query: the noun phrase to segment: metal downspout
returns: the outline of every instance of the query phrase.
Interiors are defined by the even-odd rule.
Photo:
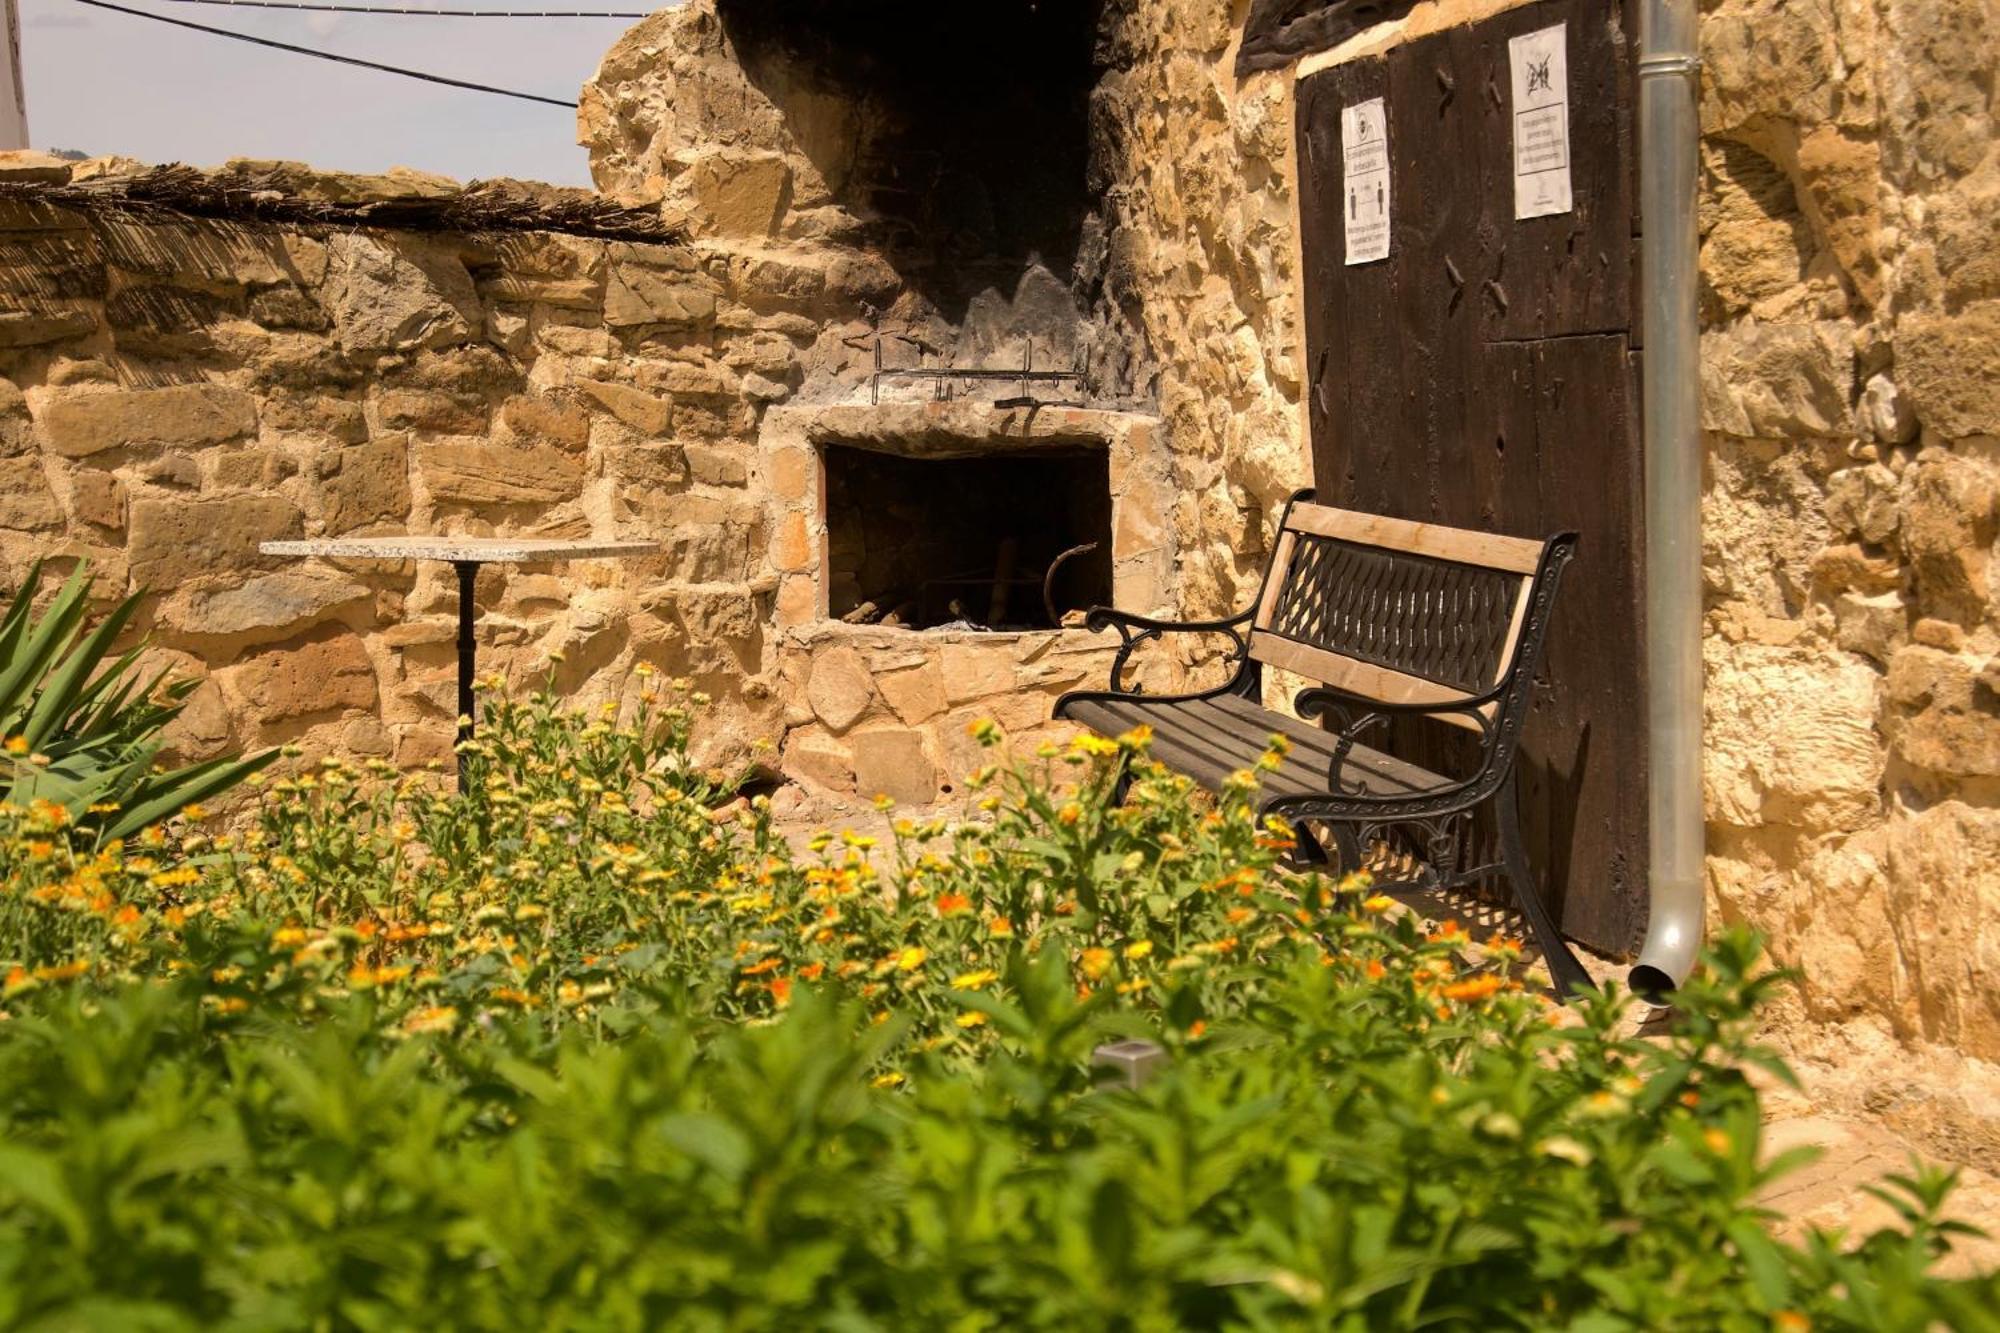
[[[1640,996],[1656,1002],[1686,978],[1704,937],[1704,827],[1702,771],[1702,694],[1701,439],[1699,419],[1697,281],[1698,60],[1696,0],[1642,0],[1638,76],[1640,165],[1646,647],[1649,723],[1650,905],[1647,935],[1627,983]]]

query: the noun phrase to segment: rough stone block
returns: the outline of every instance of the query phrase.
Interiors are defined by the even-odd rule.
[[[869,711],[875,700],[875,692],[871,674],[861,654],[852,647],[840,646],[819,653],[813,658],[807,689],[807,698],[820,721],[835,733],[845,732]]]
[[[922,732],[899,728],[859,731],[849,738],[853,754],[855,791],[870,798],[883,794],[902,805],[920,806],[929,804],[938,797],[938,771],[926,752]]]
[[[667,577],[686,583],[746,583],[750,572],[750,540],[758,515],[754,505],[703,494],[681,494],[663,497],[658,505],[652,533],[663,545]]]
[[[2000,488],[1992,471],[1967,459],[1947,456],[1926,459],[1905,472],[1901,491],[1900,542],[1915,570],[1919,607],[1924,611],[1976,625],[1988,609],[1990,551],[2000,519]]]
[[[1955,653],[1913,644],[1900,650],[1891,662],[1885,689],[1893,701],[1910,712],[1891,721],[1887,728],[1891,743],[1902,758],[1916,767],[1952,777],[1992,778],[2000,775],[2000,700],[1995,697],[1990,680],[1977,669],[1977,663]]]
[[[747,589],[733,586],[680,587],[676,592],[674,600],[689,642],[695,646],[750,639],[758,633],[760,626],[754,599]]]
[[[619,490],[621,498],[637,507],[643,507],[651,497],[632,493],[628,488],[641,487],[651,488],[676,487],[687,480],[688,471],[683,450],[670,442],[659,440],[635,444],[614,444],[603,448],[603,464],[605,473]]]
[[[577,381],[575,387],[626,425],[646,435],[656,436],[664,434],[672,423],[672,399],[651,394],[624,384],[592,380]]]
[[[815,490],[818,474],[817,463],[812,451],[801,447],[787,447],[778,450],[771,455],[769,466],[769,484],[774,497],[785,504],[796,504],[806,502]]]
[[[498,418],[518,440],[525,443],[545,443],[570,451],[582,450],[589,442],[590,419],[587,413],[577,405],[542,395],[524,395],[510,398],[501,405]]]
[[[72,474],[69,481],[71,511],[76,519],[111,531],[121,530],[125,525],[125,487],[113,473],[83,467]]]
[[[614,267],[608,276],[604,306],[604,320],[609,326],[620,327],[655,325],[683,328],[714,319],[717,295],[712,285],[700,278],[626,265]]]
[[[256,549],[260,542],[300,536],[302,515],[290,502],[273,496],[243,495],[217,499],[145,498],[134,500],[130,507],[128,547],[130,574],[135,582],[159,591],[169,590],[185,579],[222,570],[253,567],[260,559]]]
[[[340,629],[328,629],[295,643],[262,652],[226,671],[226,681],[255,718],[266,724],[347,710],[373,708],[377,698],[377,683],[371,664],[359,638]]]
[[[726,150],[707,153],[695,161],[685,176],[703,232],[731,236],[764,237],[776,230],[791,195],[791,170],[778,154],[745,154]]]
[[[1748,323],[1704,334],[1701,343],[1703,424],[1706,429],[1745,438],[1831,437],[1851,433],[1854,371],[1853,337],[1845,325],[1830,323],[1767,325]]]
[[[886,673],[875,677],[875,685],[900,719],[907,724],[916,725],[925,722],[943,712],[948,704],[941,671],[935,663],[927,663],[916,668]]]
[[[469,340],[481,317],[481,308],[470,277],[461,263],[440,248],[390,242],[377,233],[343,232],[327,239],[328,272],[322,295],[333,319],[335,341],[350,353],[387,352],[446,346]]]
[[[27,347],[87,336],[97,328],[97,315],[90,309],[79,306],[68,308],[45,306],[31,310],[20,309],[0,311],[0,348]]]
[[[793,572],[809,569],[815,562],[815,545],[805,514],[795,511],[781,515],[773,536],[771,556],[773,566],[780,571]]]
[[[384,428],[392,430],[415,430],[458,435],[482,435],[487,430],[487,409],[483,400],[470,394],[455,394],[425,389],[389,388],[379,394],[376,404],[378,418]]]
[[[161,603],[158,617],[165,627],[185,634],[224,637],[250,636],[251,643],[284,640],[370,601],[373,595],[367,586],[344,576],[297,570],[289,570],[256,576],[234,586],[187,585]]]
[[[1015,684],[1015,666],[1006,647],[958,643],[945,645],[940,655],[943,689],[951,705],[959,705],[1011,690]]]
[[[144,445],[197,446],[223,442],[253,433],[257,427],[257,404],[249,394],[217,384],[188,384],[155,389],[54,391],[38,394],[36,417],[50,451],[64,457],[83,457],[115,448]]]
[[[419,469],[434,500],[454,504],[551,504],[575,498],[582,491],[583,463],[564,452],[549,447],[519,448],[489,444],[441,442],[419,446]]]
[[[1973,435],[2000,434],[2000,300],[1980,302],[1955,315],[1909,314],[1898,321],[1896,343],[1898,381],[1911,398],[1917,420],[1947,442]]]
[[[0,459],[0,528],[19,530],[44,530],[62,526],[62,514],[41,459],[31,456]]]
[[[327,451],[321,458],[321,497],[324,522],[329,534],[339,534],[377,522],[407,522],[412,504],[407,442],[400,436],[386,436],[361,445]]]
[[[690,473],[695,481],[705,484],[723,486],[743,486],[748,481],[748,463],[745,446],[739,445],[733,447],[691,441],[685,447],[685,455]]]
[[[814,732],[797,734],[789,740],[785,748],[782,767],[787,774],[833,792],[851,793],[856,789],[852,755],[847,746],[835,738]]]

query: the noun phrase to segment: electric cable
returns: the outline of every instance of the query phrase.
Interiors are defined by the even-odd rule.
[[[573,110],[578,106],[575,102],[507,89],[347,56],[178,19],[101,0],[74,0],[81,4],[296,54],[462,89],[562,107]]]

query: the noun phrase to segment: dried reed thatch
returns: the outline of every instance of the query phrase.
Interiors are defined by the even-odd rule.
[[[399,169],[378,176],[319,171],[296,163],[237,160],[212,171],[177,165],[69,174],[69,179],[0,175],[0,201],[134,212],[165,212],[222,219],[455,232],[538,231],[656,243],[678,243],[684,236],[654,209],[627,207],[592,191],[504,179],[462,185],[445,178]]]

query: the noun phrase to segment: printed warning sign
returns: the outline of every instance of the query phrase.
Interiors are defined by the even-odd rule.
[[[1345,235],[1345,264],[1349,266],[1386,259],[1390,249],[1390,188],[1384,99],[1376,98],[1342,108],[1342,135]]]
[[[1509,43],[1512,83],[1515,214],[1517,220],[1570,212],[1573,207],[1570,163],[1566,23],[1512,38]]]

